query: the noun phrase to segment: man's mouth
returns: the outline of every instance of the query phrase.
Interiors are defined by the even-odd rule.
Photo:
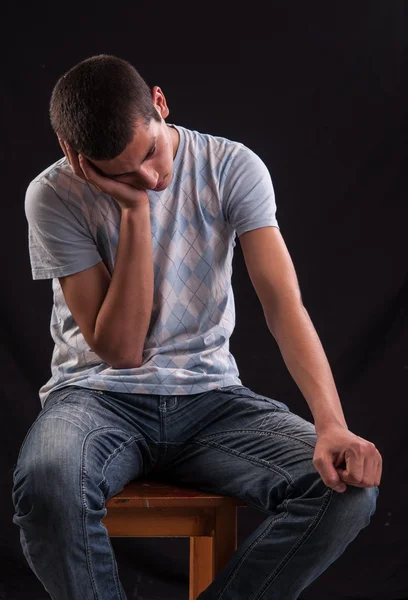
[[[165,181],[166,177],[167,176],[163,177],[153,189],[153,191],[161,191],[165,186]]]

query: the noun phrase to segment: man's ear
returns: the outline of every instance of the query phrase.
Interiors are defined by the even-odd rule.
[[[160,87],[154,86],[152,90],[152,100],[155,107],[163,119],[167,118],[169,114],[169,109],[164,95]]]

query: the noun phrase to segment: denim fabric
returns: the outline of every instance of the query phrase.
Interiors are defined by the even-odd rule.
[[[100,522],[106,513],[105,502],[133,478],[148,477],[240,498],[265,513],[265,519],[243,542],[210,586],[199,596],[200,600],[295,600],[305,588],[332,564],[368,523],[375,510],[379,489],[348,486],[345,493],[336,493],[325,485],[312,463],[316,437],[314,425],[291,412],[286,404],[256,393],[245,386],[231,386],[192,395],[168,396],[103,392],[71,386],[51,393],[23,442],[14,475],[13,499],[16,512],[13,520],[19,526],[23,552],[30,566],[54,600],[124,600],[125,594],[119,579],[115,558],[106,529]]]

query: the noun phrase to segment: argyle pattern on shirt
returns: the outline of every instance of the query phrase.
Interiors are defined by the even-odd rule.
[[[113,274],[119,237],[121,211],[117,202],[74,175],[66,159],[61,159],[37,176],[27,189],[25,206],[29,229],[30,260],[34,279],[53,278],[54,301],[51,318],[51,334],[55,343],[51,366],[52,376],[39,390],[42,405],[50,391],[67,385],[77,385],[97,390],[157,394],[193,394],[233,384],[241,384],[237,364],[229,349],[229,340],[235,325],[235,306],[231,282],[233,253],[236,235],[263,226],[278,226],[272,183],[267,168],[257,155],[240,143],[190,130],[177,126],[180,136],[171,185],[161,192],[149,191],[154,268],[154,288],[153,309],[144,347],[142,366],[131,369],[113,369],[89,348],[65,301],[58,278],[86,269],[103,260],[109,272]]]

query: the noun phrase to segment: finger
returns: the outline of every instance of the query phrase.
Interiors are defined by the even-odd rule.
[[[63,139],[59,137],[61,136],[57,136],[58,138],[59,144],[64,154],[68,161],[70,161],[69,160],[64,140],[61,140]]]
[[[84,176],[78,159],[78,155],[76,151],[66,142],[65,141],[65,145],[68,155],[69,161],[73,170],[76,175],[83,179],[84,179]]]
[[[362,479],[360,482],[360,487],[373,487],[377,485],[377,481],[379,481],[378,475],[379,467],[381,468],[381,458],[377,449],[372,457],[365,456],[364,471]]]
[[[345,475],[352,485],[357,485],[357,486],[363,482],[364,478],[365,471],[367,463],[367,458],[363,455],[359,453],[351,452],[346,452],[345,461],[346,459],[346,470]]]
[[[381,455],[378,451],[379,461],[379,469],[380,479],[382,476],[383,464],[383,460]]]
[[[89,160],[81,154],[79,157],[80,164],[83,172],[87,180],[100,191],[114,197],[119,194],[119,196],[123,195],[123,190],[128,187],[126,184],[118,182],[107,176],[100,175],[93,167]]]
[[[361,482],[361,487],[372,487],[376,485],[377,469],[377,461],[373,458],[366,458],[365,464],[365,468],[363,478]]]
[[[330,488],[336,491],[345,491],[346,487],[342,481],[339,473],[335,468],[333,463],[329,459],[318,461],[315,465],[315,467],[318,471],[325,485]]]
[[[104,190],[106,182],[104,182],[102,176],[101,178],[93,168],[88,160],[80,153],[78,156],[78,161],[84,177],[90,183],[100,191],[102,192]]]
[[[376,477],[376,485],[379,486],[381,481],[382,475],[382,461],[380,461],[377,466]]]
[[[381,472],[379,476],[379,469],[381,469],[381,466],[379,462],[375,457],[373,460],[372,474],[372,478],[373,486],[379,485],[379,481],[381,477]]]
[[[72,166],[71,164],[72,160],[70,156],[70,150],[68,144],[63,139],[58,136],[59,143],[70,165]]]

